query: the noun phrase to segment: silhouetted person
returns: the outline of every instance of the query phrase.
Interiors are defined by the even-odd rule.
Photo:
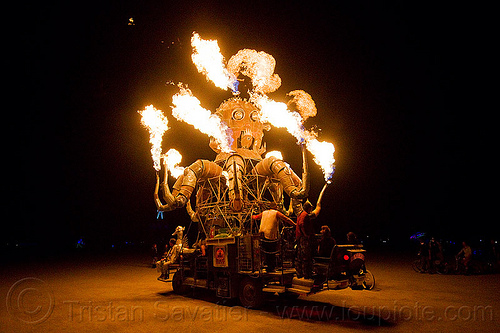
[[[470,261],[472,257],[472,250],[470,246],[464,241],[462,243],[462,248],[458,254],[457,253],[457,258],[459,258],[463,264],[465,268],[465,273],[468,274],[469,272],[469,267]]]
[[[434,237],[432,237],[429,243],[428,248],[428,255],[430,266],[430,272],[433,273],[436,271],[436,261],[441,261],[444,259],[443,257],[441,245],[440,243],[436,241]]]
[[[487,247],[486,252],[487,259],[490,264],[494,266],[498,266],[499,262],[499,254],[497,245],[493,239],[491,239]]]
[[[429,262],[428,248],[424,240],[422,239],[420,239],[419,244],[419,249],[418,254],[417,254],[421,262],[422,269],[424,272],[428,270]]]
[[[152,262],[152,268],[156,268],[156,263],[158,260],[158,250],[157,245],[155,242],[152,246],[151,250]]]
[[[313,211],[313,205],[307,200],[303,205],[303,210],[297,218],[296,232],[297,252],[297,256],[295,266],[298,278],[304,277],[308,279],[312,278],[312,267],[313,255],[316,250],[315,242],[314,225],[312,219],[316,218],[319,214],[321,209],[321,200],[324,192],[328,184],[325,184],[318,198],[316,206]]]
[[[331,252],[336,243],[335,239],[331,236],[331,232],[330,228],[326,225],[323,225],[320,230],[321,236],[318,247],[318,256],[321,257],[329,257],[331,256]]]
[[[356,245],[360,244],[356,235],[354,232],[348,232],[347,235],[347,244]]]

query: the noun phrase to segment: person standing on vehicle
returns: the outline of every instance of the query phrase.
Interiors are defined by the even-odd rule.
[[[275,242],[278,238],[279,221],[281,221],[290,225],[295,225],[295,222],[280,212],[274,209],[268,209],[257,215],[253,215],[252,218],[254,220],[261,220],[259,231],[263,236],[262,246],[265,253],[266,263],[269,272],[275,271],[276,261],[275,252],[277,251],[276,246],[277,243]],[[274,204],[271,208],[277,208]]]
[[[297,218],[296,233],[297,253],[295,267],[298,279],[303,277],[308,279],[312,278],[312,265],[313,255],[316,249],[315,242],[314,225],[312,219],[316,218],[319,214],[321,209],[321,201],[325,190],[328,184],[325,184],[320,193],[316,206],[313,211],[313,205],[308,200],[302,205],[303,210]]]
[[[312,278],[312,262],[315,249],[315,239],[313,219],[317,217],[321,209],[321,205],[319,201],[314,210],[312,205],[308,200],[303,206],[303,210],[297,218],[296,232],[297,250],[297,259],[295,267],[298,279],[303,277],[307,279]]]

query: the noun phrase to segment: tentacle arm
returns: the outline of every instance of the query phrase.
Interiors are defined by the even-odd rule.
[[[304,147],[302,145],[303,167],[302,181],[298,177],[288,166],[286,163],[273,156],[266,158],[258,163],[254,168],[252,172],[259,175],[266,176],[273,176],[277,177],[282,185],[285,192],[293,199],[299,199],[299,200],[307,198],[309,190],[309,178],[307,160]]]
[[[320,212],[321,208],[321,201],[323,197],[323,195],[328,185],[326,182],[322,189],[319,195],[316,205],[315,209],[310,213],[316,214],[314,215],[317,216],[318,216]]]
[[[191,202],[188,200],[186,204],[186,211],[187,211],[189,215],[191,220],[194,222],[200,222],[200,220],[198,214],[192,209]]]
[[[167,183],[168,170],[165,165],[165,173],[164,180],[162,184],[164,204],[160,201],[158,193],[159,189],[159,176],[157,173],[157,180],[154,193],[155,204],[158,210],[164,211],[168,211],[185,206],[189,200],[198,180],[222,175],[222,168],[213,162],[206,160],[198,160],[185,169],[184,174],[178,178],[173,187],[173,192],[171,193]]]

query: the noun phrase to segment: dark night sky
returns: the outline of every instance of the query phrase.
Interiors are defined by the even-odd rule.
[[[103,1],[93,2],[71,2],[26,4],[20,9],[19,56],[14,65],[19,80],[18,101],[23,110],[16,121],[23,123],[18,135],[25,150],[19,151],[14,147],[15,190],[8,208],[17,218],[12,231],[3,236],[8,241],[45,239],[51,242],[84,237],[99,242],[148,237],[156,215],[152,194],[155,178],[149,151],[148,132],[140,126],[140,116],[135,112],[152,103],[168,116],[171,128],[164,138],[164,149],[177,148],[184,156],[182,164],[186,166],[198,158],[214,159],[215,155],[208,147],[208,138],[173,119],[170,112],[171,97],[177,90],[166,81],[187,83],[206,108],[213,110],[231,94],[216,88],[197,72],[190,58],[190,36],[195,30],[204,38],[217,39],[226,60],[242,48],[262,50],[274,56],[283,86],[270,97],[284,102],[286,92],[300,88],[311,94],[318,108],[318,116],[307,121],[306,128],[317,124],[322,130],[319,139],[334,142],[337,171],[327,191],[319,224],[330,224],[337,233],[354,230],[360,233],[383,234],[405,238],[417,231],[459,235],[486,234],[492,231],[484,209],[489,203],[477,203],[484,192],[475,182],[487,181],[486,170],[470,170],[484,160],[471,142],[477,139],[465,105],[472,72],[481,65],[476,54],[469,50],[480,45],[474,36],[479,19],[467,9],[419,2],[392,4],[363,1],[349,1],[326,6],[309,2],[259,5],[255,2],[218,4],[199,2],[196,6],[187,1]],[[274,129],[265,136],[269,149],[281,150],[296,172],[301,174],[300,151],[289,134]],[[323,183],[321,173],[310,158],[313,180],[311,195],[314,201]],[[176,219],[188,220],[185,211],[170,213],[170,224],[176,226]],[[456,227],[465,221],[474,225],[470,230]],[[127,25],[131,16],[135,26]]]

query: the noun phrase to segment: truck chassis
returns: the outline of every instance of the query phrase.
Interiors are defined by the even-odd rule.
[[[181,254],[179,262],[169,266],[169,275],[173,273],[172,280],[160,280],[166,282],[171,282],[173,291],[178,294],[186,294],[190,289],[201,288],[215,291],[217,297],[228,299],[238,298],[243,306],[253,308],[261,306],[267,295],[276,294],[294,297],[301,295],[309,295],[322,291],[348,288],[359,289],[372,287],[373,277],[366,269],[364,262],[366,252],[361,245],[336,245],[332,250],[330,257],[314,257],[314,272],[313,279],[298,278],[293,265],[293,249],[288,248],[283,236],[279,240],[279,249],[276,254],[277,264],[276,271],[268,272],[262,261],[263,250],[260,235],[252,235],[248,234],[244,236],[207,239],[206,255],[202,257],[200,253]],[[372,282],[364,281],[368,274]]]

